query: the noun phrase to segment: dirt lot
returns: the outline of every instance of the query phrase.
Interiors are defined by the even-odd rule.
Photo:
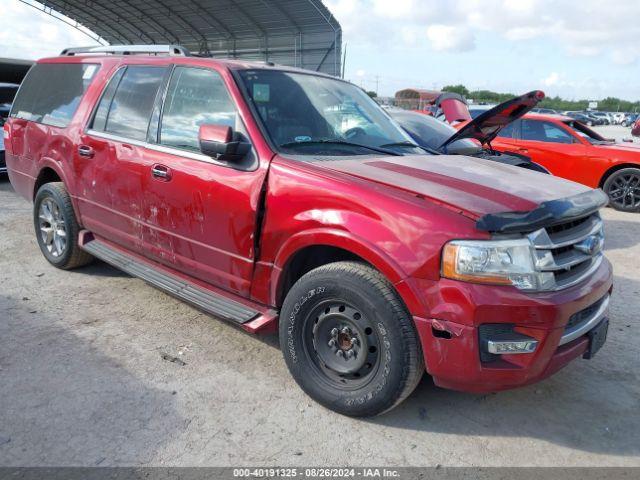
[[[15,195],[6,179],[0,182],[0,281],[0,465],[199,465],[222,466],[253,465],[536,465],[640,465],[640,268],[640,216],[605,211],[608,255],[616,269],[609,341],[593,361],[578,360],[544,383],[519,390],[482,397],[436,389],[427,376],[407,402],[384,416],[369,420],[352,420],[333,413],[312,402],[297,387],[286,370],[274,337],[256,338],[239,331],[101,263],[73,272],[59,271],[47,264],[35,243],[29,204]],[[164,353],[182,358],[184,365],[163,360]]]

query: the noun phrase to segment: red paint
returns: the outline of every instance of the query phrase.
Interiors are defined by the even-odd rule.
[[[11,118],[8,122],[7,163],[12,184],[19,194],[33,200],[36,179],[46,169],[52,169],[65,183],[83,227],[110,244],[202,287],[258,309],[262,315],[243,327],[250,332],[274,331],[286,272],[294,255],[306,247],[329,246],[345,250],[376,267],[395,287],[414,319],[421,339],[427,367],[439,385],[470,390],[511,388],[541,378],[568,362],[585,348],[583,339],[557,350],[560,332],[570,315],[599,299],[611,286],[611,266],[605,261],[593,277],[582,284],[562,292],[528,295],[510,287],[495,287],[450,281],[440,278],[440,258],[443,245],[453,239],[488,239],[490,235],[475,229],[475,220],[484,214],[515,210],[530,210],[542,202],[583,192],[586,188],[550,177],[532,187],[529,171],[457,156],[426,156],[384,157],[358,161],[337,160],[309,163],[279,155],[270,148],[233,78],[232,71],[259,66],[193,57],[88,57],[76,56],[43,60],[58,63],[85,62],[102,65],[70,125],[62,129]],[[86,125],[108,79],[123,64],[168,65],[174,63],[212,69],[220,73],[244,123],[258,161],[256,170],[246,171],[152,149],[142,145],[103,138],[86,131]],[[525,363],[485,367],[479,362],[476,327],[483,322],[514,322],[522,328],[534,329],[543,347]],[[229,140],[228,131],[207,127],[201,132],[202,138]],[[433,337],[433,328],[451,333],[451,339]],[[79,146],[86,147],[91,156],[78,154]],[[154,174],[156,168],[165,169],[167,177]]]
[[[573,143],[557,143],[525,140],[512,138],[497,137],[491,144],[496,150],[516,152],[530,157],[533,162],[538,163],[548,169],[553,175],[580,183],[593,188],[602,187],[604,180],[611,169],[621,165],[640,166],[640,145],[631,143],[622,143],[602,145],[594,145],[581,136],[578,132],[565,123],[574,119],[558,115],[528,114],[522,118],[531,121],[541,121],[548,122],[568,133],[573,139]]]

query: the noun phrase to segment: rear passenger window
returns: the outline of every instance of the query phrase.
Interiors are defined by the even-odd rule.
[[[211,70],[183,67],[177,67],[174,71],[169,86],[163,110],[160,134],[160,144],[193,151],[199,151],[198,133],[200,125],[207,124],[224,125],[232,127],[235,131],[239,129],[235,106],[227,91],[222,79],[219,74]]]
[[[97,109],[91,129],[107,132],[128,138],[142,141],[146,141],[149,122],[156,97],[166,71],[164,67],[130,66],[116,73],[105,90]]]
[[[10,116],[59,127],[65,127],[69,125],[77,109],[81,99],[95,75],[99,66],[95,64],[57,64],[37,64],[32,67],[24,80],[12,107]]]

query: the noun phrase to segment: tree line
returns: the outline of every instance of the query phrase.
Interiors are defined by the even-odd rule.
[[[488,90],[469,90],[463,85],[448,85],[442,88],[442,91],[457,93],[468,99],[472,99],[476,103],[501,103],[518,95],[508,93],[499,93]],[[549,108],[561,111],[569,111],[586,110],[589,104],[589,100],[584,100],[572,101],[563,99],[558,96],[545,98],[538,106],[542,108]],[[613,97],[609,97],[598,101],[598,110],[614,112],[640,112],[640,101],[633,102]]]

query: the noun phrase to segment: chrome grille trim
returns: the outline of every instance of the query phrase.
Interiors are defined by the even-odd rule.
[[[559,345],[563,345],[572,341],[580,337],[585,334],[597,325],[607,314],[610,301],[610,296],[608,293],[601,302],[597,310],[589,317],[578,324],[570,328],[567,328],[560,341]]]
[[[527,235],[535,250],[536,269],[541,272],[549,272],[554,275],[555,283],[553,290],[560,290],[576,285],[595,272],[604,259],[601,249],[593,248],[593,253],[589,253],[581,243],[591,237],[595,236],[597,241],[601,242],[603,234],[603,223],[598,212],[587,217],[562,224],[558,224],[543,228]]]
[[[544,228],[530,234],[529,236],[536,249],[555,249],[578,243],[589,236],[597,233],[602,230],[602,221],[597,214],[591,216],[585,223],[581,224],[574,228],[549,235]]]

